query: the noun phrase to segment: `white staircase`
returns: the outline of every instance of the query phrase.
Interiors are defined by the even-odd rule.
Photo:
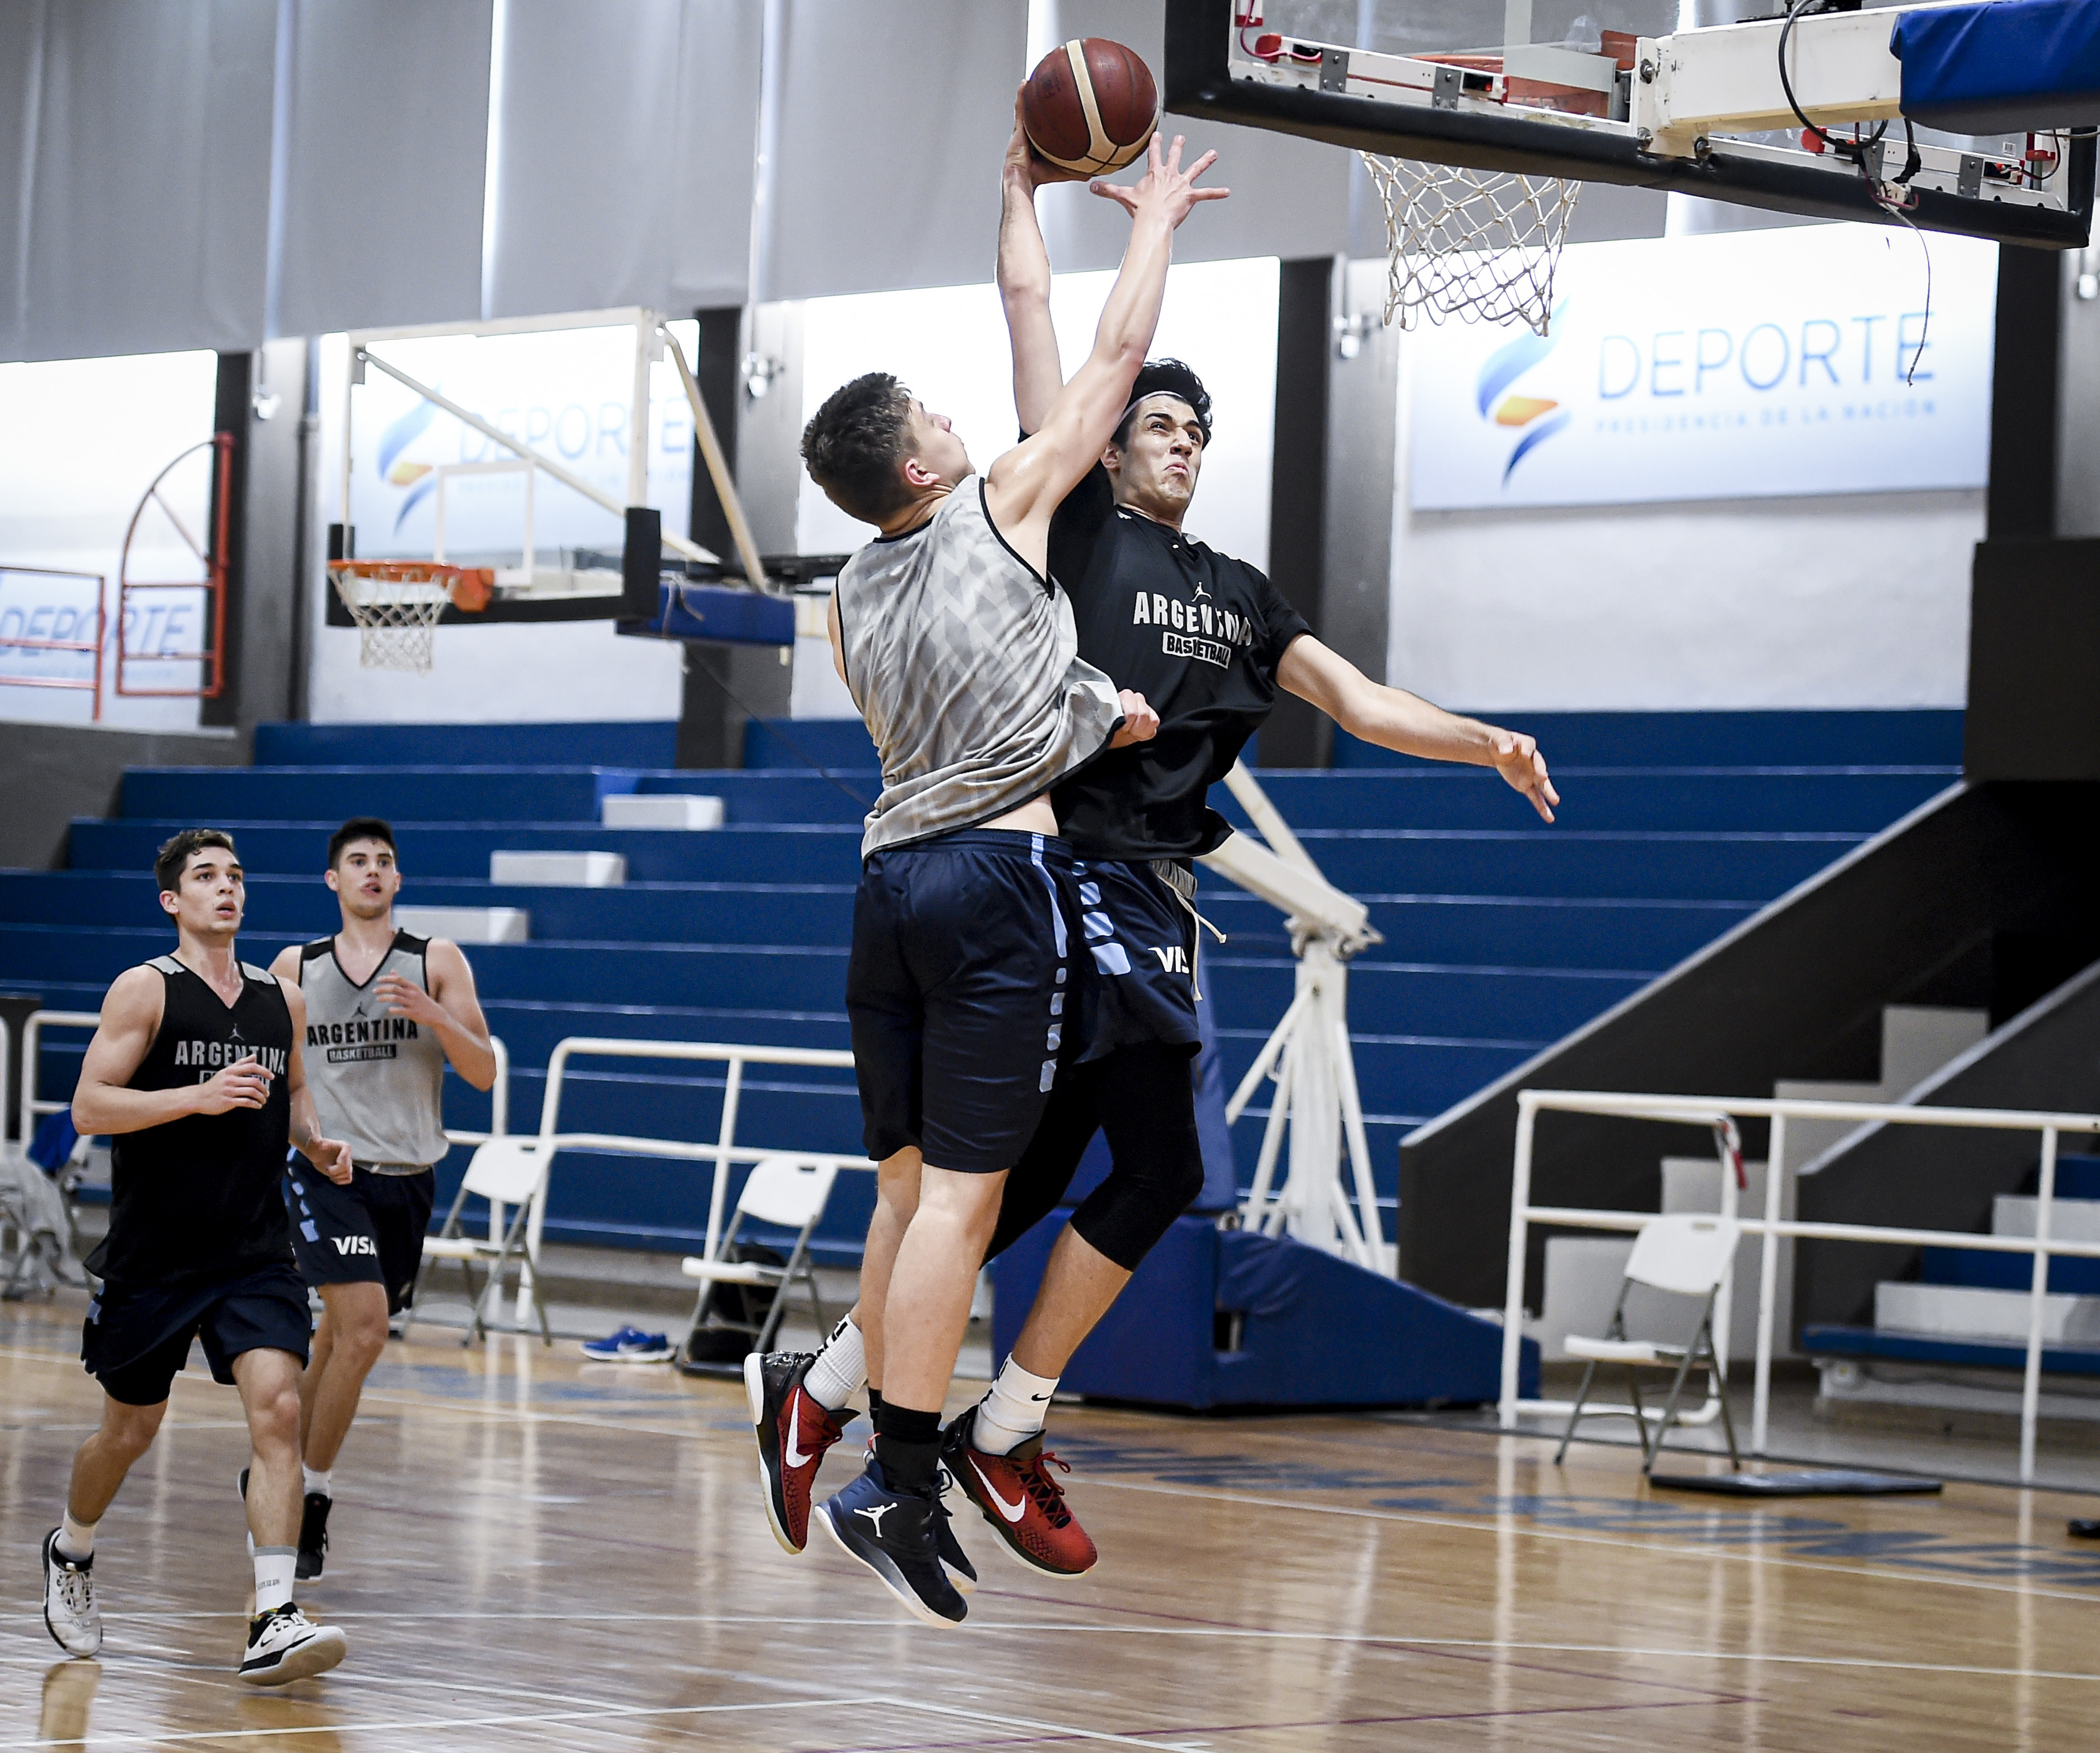
[[[1778,1081],[1773,1091],[1777,1098],[1887,1103],[1900,1099],[1986,1037],[1988,1015],[1980,1010],[1890,1005],[1882,1012],[1882,1079],[1874,1082]],[[1565,1235],[1547,1239],[1542,1313],[1535,1330],[1546,1361],[1565,1360],[1568,1334],[1602,1334],[1619,1291],[1633,1240],[1630,1235]],[[1661,1208],[1663,1213],[1718,1213],[1721,1201],[1721,1168],[1717,1157],[1663,1158]],[[1730,1360],[1748,1360],[1754,1356],[1762,1238],[1749,1238],[1736,1255],[1729,1341]],[[1792,1169],[1783,1191],[1781,1217],[1795,1217],[1794,1178],[1854,1129],[1849,1124],[1793,1121],[1787,1126],[1786,1158]],[[1626,1304],[1627,1333],[1633,1337],[1682,1341],[1680,1299],[1637,1287]],[[1778,1244],[1775,1356],[1789,1356],[1794,1249],[1789,1240]],[[1745,1161],[1746,1188],[1738,1193],[1739,1212],[1761,1218],[1765,1207],[1767,1164]]]

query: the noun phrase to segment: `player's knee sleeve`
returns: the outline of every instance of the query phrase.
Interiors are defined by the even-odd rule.
[[[1031,1142],[1007,1178],[998,1222],[984,1257],[986,1262],[995,1258],[1059,1206],[1101,1122],[1095,1102],[1093,1069],[1087,1065],[1062,1068]]]
[[[1194,1117],[1190,1062],[1185,1050],[1151,1043],[1122,1050],[1103,1062],[1108,1077],[1100,1102],[1112,1155],[1111,1173],[1075,1212],[1072,1226],[1083,1239],[1114,1263],[1132,1271],[1202,1191],[1204,1170]]]

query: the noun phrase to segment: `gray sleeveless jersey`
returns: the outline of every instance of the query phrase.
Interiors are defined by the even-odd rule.
[[[409,1018],[394,1015],[372,993],[382,976],[390,972],[427,990],[426,940],[398,930],[392,946],[364,985],[353,985],[336,958],[333,938],[306,945],[301,950],[299,982],[307,1004],[304,1067],[323,1136],[349,1143],[355,1165],[380,1172],[412,1170],[437,1162],[448,1150],[441,1118],[441,1089],[446,1056],[438,1037]]]
[[[837,596],[847,681],[882,759],[884,788],[866,822],[862,855],[970,827],[1017,808],[1084,764],[1105,745],[1122,714],[1114,682],[1079,658],[1070,602],[1015,553],[991,522],[981,481],[968,481],[951,491],[928,523],[902,536],[879,538],[856,553],[839,575]]]

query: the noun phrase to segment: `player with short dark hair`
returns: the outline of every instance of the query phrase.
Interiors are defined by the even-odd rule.
[[[93,1656],[102,1643],[92,1574],[95,1527],[132,1466],[152,1444],[194,1338],[201,1338],[214,1380],[238,1387],[254,1451],[242,1481],[254,1550],[255,1602],[239,1678],[255,1685],[279,1685],[334,1667],[347,1647],[342,1631],[309,1622],[292,1600],[300,1496],[298,1376],[307,1357],[310,1327],[306,1289],[294,1266],[280,1183],[288,1145],[300,1151],[320,1177],[347,1183],[355,1166],[350,1146],[323,1135],[306,1082],[302,995],[235,954],[245,901],[243,874],[230,836],[215,830],[186,830],[163,845],[155,863],[161,906],[177,927],[177,950],[121,975],[107,993],[72,1103],[80,1134],[112,1135],[112,1198],[108,1231],[86,1263],[102,1281],[83,1326],[82,1360],[105,1392],[101,1425],[75,1455],[64,1520],[43,1541],[46,1625],[69,1655]]]
[[[1174,229],[1207,192],[1191,186],[1212,155],[1183,172],[1178,139],[1164,156],[1154,140],[1145,177],[1131,189],[1096,185],[1132,212],[1132,239],[1088,360],[1046,411],[1037,435],[999,457],[981,482],[950,425],[914,399],[899,424],[889,380],[864,377],[827,399],[804,434],[812,476],[841,509],[873,513],[880,534],[842,569],[829,610],[835,659],[882,756],[885,787],[867,820],[846,993],[868,1152],[880,1169],[862,1293],[885,1391],[867,1470],[815,1512],[834,1537],[922,1621],[951,1625],[967,1611],[938,1556],[945,1516],[936,1489],[941,1412],[1007,1174],[1025,1147],[1058,1068],[1069,992],[1070,860],[1046,793],[1112,746],[1150,733],[1149,710],[1077,658],[1070,606],[1046,576],[1050,515],[1112,434],[1156,324]],[[794,1385],[747,1368],[746,1382],[761,1441]],[[859,465],[888,447],[894,500]],[[783,1544],[804,1530],[775,1518]]]
[[[320,1577],[324,1565],[335,1461],[357,1410],[364,1381],[383,1350],[390,1319],[406,1306],[413,1288],[435,1197],[434,1165],[448,1150],[442,1117],[442,1086],[447,1061],[474,1089],[492,1087],[496,1060],[467,959],[450,940],[419,938],[395,926],[392,909],[402,881],[392,828],[383,820],[366,816],[346,821],[330,836],[325,882],[338,897],[342,927],[334,936],[280,952],[271,972],[306,1001],[305,1059],[316,1111],[325,1129],[347,1141],[355,1155],[355,1178],[341,1187],[293,1161],[283,1179],[299,1268],[324,1306],[301,1384],[303,1504],[297,1572],[301,1580]]]
[[[1154,704],[1159,733],[1141,747],[1111,751],[1058,785],[1052,797],[1074,861],[1088,953],[1078,1042],[1012,1175],[986,1257],[995,1255],[1057,1206],[1095,1133],[1106,1132],[1113,1167],[1057,1240],[1034,1306],[989,1395],[944,1432],[943,1463],[1012,1555],[1039,1572],[1075,1575],[1092,1566],[1096,1548],[1070,1512],[1042,1439],[1045,1411],[1070,1356],[1204,1181],[1190,1071],[1201,1042],[1195,997],[1198,954],[1193,859],[1220,846],[1231,830],[1207,799],[1273,707],[1279,687],[1307,698],[1365,740],[1419,755],[1493,766],[1549,820],[1557,798],[1531,738],[1450,714],[1406,692],[1376,685],[1321,642],[1261,571],[1181,533],[1212,428],[1211,397],[1185,363],[1161,359],[1137,372],[1104,451],[1054,513],[1048,548],[1052,575],[1073,601],[1080,655]],[[1050,265],[1035,211],[1035,189],[1061,177],[1031,153],[1019,128],[1008,147],[998,274],[1012,342],[1017,408],[1023,432],[1037,429],[1064,386],[1049,311]],[[813,1359],[770,1363],[772,1377],[796,1376],[801,1398],[779,1401],[776,1432],[759,1434],[770,1508],[805,1495],[849,1396],[860,1387],[865,1342],[854,1310]]]

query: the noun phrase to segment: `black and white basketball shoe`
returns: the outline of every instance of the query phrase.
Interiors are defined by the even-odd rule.
[[[341,1663],[346,1654],[346,1638],[339,1627],[313,1625],[294,1603],[253,1616],[245,1654],[238,1670],[238,1678],[251,1685],[271,1686],[286,1684],[329,1671]]]
[[[942,1562],[937,1527],[947,1514],[937,1492],[900,1491],[889,1487],[879,1463],[871,1455],[862,1475],[817,1509],[814,1514],[847,1553],[868,1567],[909,1612],[926,1624],[943,1628],[962,1623],[968,1610]]]

